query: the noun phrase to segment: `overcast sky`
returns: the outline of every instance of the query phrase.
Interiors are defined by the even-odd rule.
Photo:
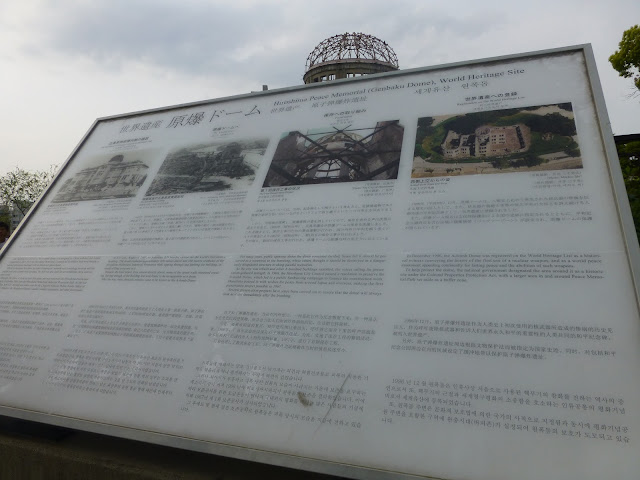
[[[278,88],[301,84],[307,55],[325,38],[345,32],[363,32],[384,39],[396,52],[401,68],[413,68],[588,43],[593,47],[614,134],[640,133],[640,97],[628,98],[633,91],[632,80],[620,78],[606,60],[617,48],[623,31],[640,22],[640,0],[539,0],[531,2],[502,1],[356,0],[297,1],[283,0],[0,0],[0,132],[0,175],[17,166],[32,171],[63,163],[94,121],[100,117],[260,90],[263,84]]]

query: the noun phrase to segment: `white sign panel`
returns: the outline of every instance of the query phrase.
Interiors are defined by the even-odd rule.
[[[287,464],[287,456],[303,457],[308,468],[358,477],[384,472],[451,479],[571,479],[634,478],[640,470],[640,326],[629,252],[625,243],[594,97],[589,49],[581,47],[255,94],[98,120],[0,260],[0,413],[41,419],[66,417],[68,425],[105,424],[115,436],[147,431],[151,442],[183,439],[189,448],[216,452],[233,445],[233,455],[255,459],[254,449],[270,453],[261,460]]]

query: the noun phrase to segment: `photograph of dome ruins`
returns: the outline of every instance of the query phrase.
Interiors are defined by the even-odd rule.
[[[573,111],[570,103],[481,112],[461,115],[447,115],[419,118],[418,122],[412,174],[412,178],[554,170],[582,168],[582,160],[578,143]]]
[[[292,131],[282,135],[264,182],[263,187],[270,187],[312,184],[396,179],[397,177],[404,129],[397,120],[376,122],[375,126],[364,128],[341,128],[333,127],[300,131]]]
[[[146,196],[205,192],[225,190],[248,189],[255,179],[255,173],[259,166],[269,142],[266,138],[249,139],[220,142],[195,144],[175,149],[167,155],[159,171],[147,192]]]
[[[148,162],[157,154],[157,150],[141,150],[125,152],[118,154],[101,155],[90,162],[93,166],[83,169],[65,181],[52,202],[56,203],[134,197],[147,178]]]

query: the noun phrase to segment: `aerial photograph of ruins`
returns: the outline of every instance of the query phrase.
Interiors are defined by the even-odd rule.
[[[135,196],[147,177],[148,164],[158,152],[154,150],[127,151],[119,154],[110,154],[97,156],[87,162],[90,166],[81,170],[65,181],[52,202],[59,203],[131,197]]]
[[[248,189],[255,179],[255,173],[259,167],[269,142],[265,137],[249,139],[209,143],[202,143],[176,148],[168,154],[145,196],[206,192],[225,190]]]
[[[583,168],[571,103],[549,105],[481,112],[461,115],[447,115],[419,118],[418,123],[411,178],[555,170]]]
[[[289,132],[282,135],[264,182],[263,187],[269,187],[376,180],[397,179],[404,128],[397,120],[378,122],[374,125],[363,128],[348,127],[344,128],[331,127]]]

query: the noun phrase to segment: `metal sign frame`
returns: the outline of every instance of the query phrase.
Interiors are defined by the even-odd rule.
[[[625,247],[629,271],[632,276],[636,310],[640,296],[638,277],[640,264],[640,252],[607,114],[604,98],[598,77],[592,50],[589,44],[569,47],[448,64],[380,74],[376,76],[334,81],[330,84],[312,84],[190,103],[100,118],[95,121],[61,168],[53,182],[28,214],[0,254],[0,262],[4,261],[19,244],[24,233],[43,214],[42,206],[60,190],[63,179],[68,177],[75,160],[101,125],[147,115],[162,114],[198,107],[213,107],[231,102],[259,100],[316,94],[346,87],[353,89],[376,82],[399,82],[416,76],[433,75],[451,70],[479,67],[489,68],[516,62],[525,62],[575,53],[583,55],[589,87],[600,137],[598,141],[602,148],[618,218],[618,222]],[[268,444],[261,448],[255,448],[237,443],[216,442],[183,436],[149,428],[134,428],[101,421],[60,414],[55,411],[46,411],[0,404],[0,414],[11,417],[178,448],[298,469],[358,479],[403,479],[416,478],[417,473],[403,473],[392,467],[384,469],[369,465],[360,465],[343,461],[314,458],[308,455],[291,454],[269,450]],[[427,476],[432,471],[424,471],[419,477]],[[495,478],[506,478],[503,473],[498,473]]]

